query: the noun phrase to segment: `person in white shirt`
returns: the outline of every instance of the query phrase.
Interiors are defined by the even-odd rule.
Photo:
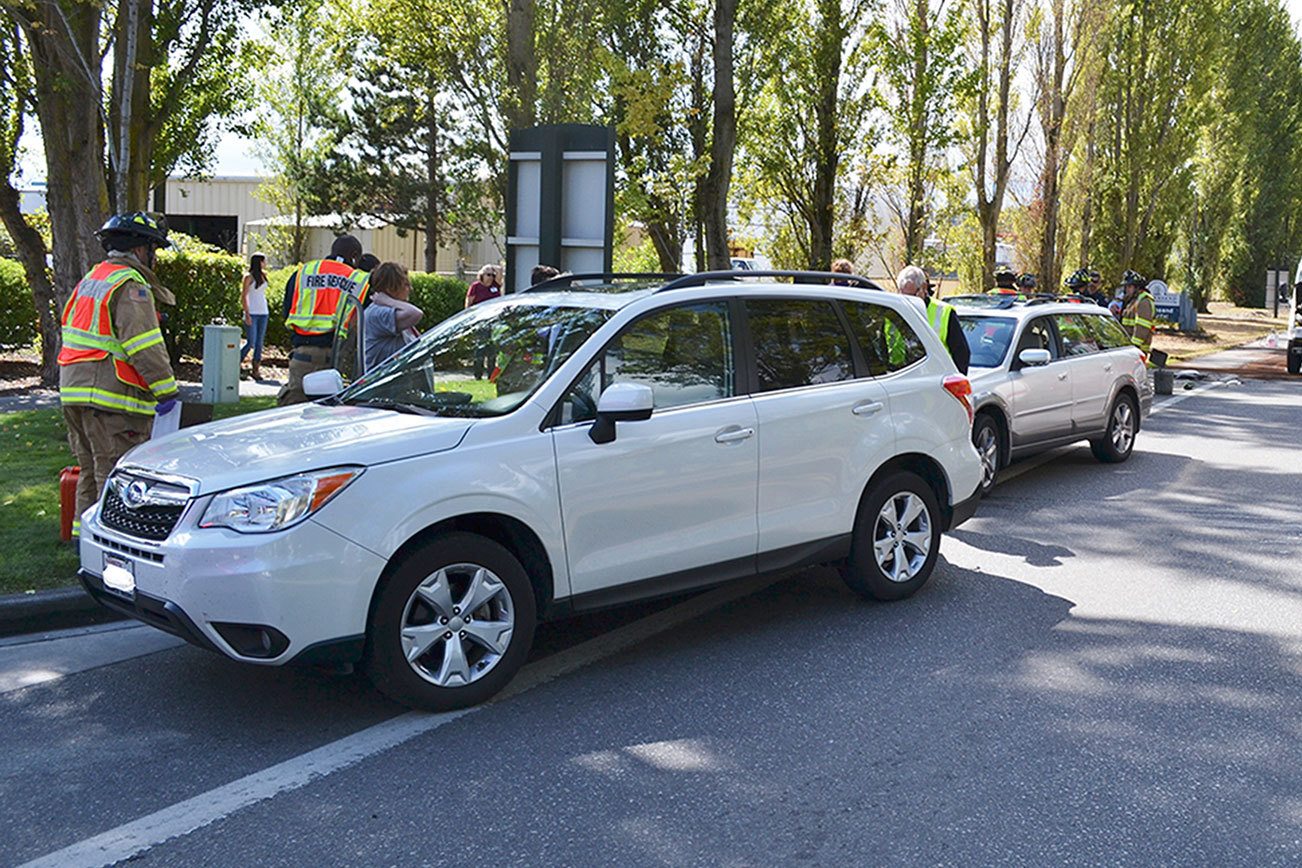
[[[259,252],[250,256],[249,271],[243,276],[242,299],[243,316],[246,329],[246,342],[240,352],[240,362],[242,366],[246,355],[252,350],[253,356],[251,375],[254,380],[260,380],[260,364],[269,316],[266,294],[268,284],[265,273],[265,255]]]
[[[417,326],[423,317],[423,311],[409,302],[411,283],[407,269],[399,263],[385,261],[373,270],[370,277],[371,300],[365,311],[364,325],[365,337],[365,367],[368,372],[419,336]]]

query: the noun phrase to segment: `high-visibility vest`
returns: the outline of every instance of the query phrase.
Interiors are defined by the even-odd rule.
[[[350,293],[356,296],[359,303],[364,301],[369,287],[369,273],[360,271],[336,260],[326,259],[301,265],[295,276],[293,297],[285,323],[297,333],[304,335],[326,334],[337,330],[336,320],[344,294]]]
[[[933,299],[927,299],[927,319],[933,330],[937,332],[948,350],[947,338],[952,306],[944,302]]]
[[[59,366],[100,361],[112,356],[116,376],[122,383],[148,392],[155,388],[164,392],[169,383],[149,384],[129,361],[130,355],[163,342],[161,330],[156,328],[123,342],[119,341],[114,333],[111,320],[111,304],[116,291],[127,282],[132,281],[148,286],[149,282],[134,268],[106,260],[94,267],[75,287],[64,309],[62,319],[62,347],[57,360]],[[153,401],[146,402],[126,396],[106,393],[101,400],[82,402],[109,405],[114,409],[153,413]]]

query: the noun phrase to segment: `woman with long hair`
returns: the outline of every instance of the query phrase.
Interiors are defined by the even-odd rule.
[[[242,296],[241,300],[246,331],[246,342],[240,352],[241,366],[249,350],[253,352],[251,375],[254,380],[260,380],[260,364],[269,316],[266,294],[268,283],[265,272],[265,254],[255,253],[250,257],[248,273],[243,276]]]

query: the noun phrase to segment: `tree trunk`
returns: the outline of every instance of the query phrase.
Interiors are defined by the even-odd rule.
[[[809,266],[815,270],[830,270],[833,250],[836,182],[839,167],[838,98],[845,33],[840,0],[819,0],[820,26],[818,68],[820,94],[816,108],[817,126],[817,159],[813,184],[811,218],[809,222],[810,246]]]
[[[1095,137],[1096,131],[1096,120],[1091,116],[1087,129],[1085,148],[1084,183],[1084,200],[1081,221],[1080,254],[1079,258],[1081,267],[1089,267],[1091,259],[1090,254],[1094,204],[1093,189],[1093,179],[1096,151]]]
[[[683,242],[679,233],[672,227],[666,223],[658,221],[646,223],[647,230],[657,254],[661,270],[666,273],[678,273],[682,268]]]
[[[426,176],[427,180],[426,199],[424,260],[426,273],[435,273],[437,269],[437,253],[440,230],[440,195],[441,191],[440,158],[438,146],[438,118],[436,102],[436,85],[432,77],[427,82],[426,121],[427,125],[426,136]]]
[[[147,209],[150,149],[144,139],[150,125],[153,9],[153,0],[121,0],[114,28],[113,84],[108,115],[108,133],[111,173],[109,180],[115,212]]]
[[[713,90],[713,126],[710,147],[710,164],[705,179],[702,218],[707,267],[712,270],[728,270],[731,266],[731,253],[728,242],[728,202],[736,141],[736,114],[733,47],[737,0],[718,0],[715,10],[713,56],[714,73]]]
[[[102,259],[102,249],[94,233],[102,224],[108,204],[100,120],[101,91],[99,73],[100,8],[94,4],[41,3],[29,17],[20,18],[32,52],[36,113],[42,130],[48,183],[47,202],[53,239],[54,285],[58,309],[92,264]],[[56,354],[60,344],[58,328],[43,336],[43,343]]]
[[[1043,230],[1038,268],[1040,285],[1046,288],[1056,288],[1059,282],[1058,228],[1060,211],[1060,187],[1062,168],[1062,131],[1065,113],[1064,79],[1067,61],[1066,54],[1063,2],[1057,0],[1053,5],[1053,62],[1045,108],[1042,113],[1045,148],[1044,166],[1041,175],[1041,193]]]
[[[907,206],[904,223],[904,264],[914,264],[920,259],[925,239],[925,203],[926,161],[929,145],[930,131],[927,126],[926,101],[928,97],[927,89],[923,84],[927,78],[928,66],[927,52],[919,50],[914,52],[910,114],[915,121],[910,125],[906,182]],[[919,31],[914,41],[918,45],[929,45],[929,0],[916,0],[913,14],[915,19],[912,25]]]
[[[60,321],[61,313],[46,265],[46,248],[40,234],[28,224],[21,214],[19,192],[5,179],[0,179],[0,219],[15,245],[18,258],[24,269],[37,315],[42,350],[41,381],[43,385],[52,386],[58,384],[58,370],[56,361],[59,350]]]
[[[508,0],[507,30],[506,34],[507,50],[507,92],[510,96],[507,107],[507,129],[522,129],[536,126],[537,80],[538,65],[535,38],[535,3],[531,0]]]

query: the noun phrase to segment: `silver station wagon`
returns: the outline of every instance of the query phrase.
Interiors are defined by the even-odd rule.
[[[982,493],[990,492],[1000,470],[1014,460],[1035,452],[1079,441],[1088,441],[1097,460],[1108,463],[1124,462],[1131,454],[1141,423],[1151,410],[1153,392],[1143,352],[1134,346],[1107,310],[1097,305],[1036,300],[1021,302],[994,296],[967,296],[945,299],[956,307],[971,349],[970,376],[976,413],[972,438],[983,463]]]

